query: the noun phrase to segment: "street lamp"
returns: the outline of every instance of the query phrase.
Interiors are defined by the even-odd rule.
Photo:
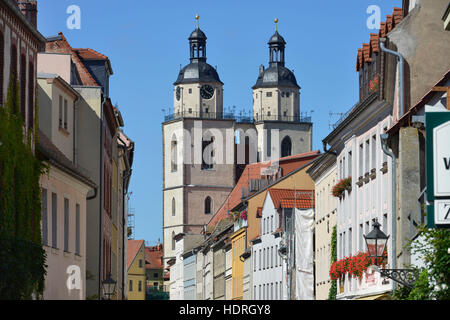
[[[373,230],[364,236],[368,250],[369,255],[371,258],[375,258],[375,266],[374,270],[380,272],[381,276],[387,277],[408,287],[412,288],[418,277],[417,271],[413,269],[383,269],[378,266],[378,262],[380,257],[384,257],[384,253],[389,236],[380,230],[380,225],[375,217],[373,225]],[[394,255],[391,259],[397,259]],[[395,243],[392,245],[395,246]]]
[[[386,245],[389,238],[385,233],[380,230],[380,224],[376,218],[375,219],[373,225],[373,230],[368,234],[364,236],[368,250],[369,256],[375,259],[375,265],[378,265],[378,257],[383,257]]]
[[[114,294],[116,285],[116,281],[115,280],[111,278],[111,274],[109,272],[106,279],[102,281],[102,286],[104,295],[107,297],[107,300],[111,300],[111,296]]]

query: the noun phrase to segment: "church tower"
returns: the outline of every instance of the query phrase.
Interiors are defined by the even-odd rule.
[[[306,152],[311,151],[312,147],[312,124],[308,120],[301,117],[300,108],[300,87],[297,83],[295,75],[292,71],[285,67],[285,52],[286,42],[283,37],[279,34],[276,27],[275,32],[268,41],[269,49],[269,67],[266,69],[262,64],[259,69],[259,74],[256,83],[253,87],[253,115],[258,135],[258,152],[260,161],[264,161]],[[278,19],[275,19],[275,23],[278,24]]]
[[[212,216],[220,207],[234,186],[235,177],[234,156],[234,137],[235,123],[234,119],[225,119],[223,112],[223,84],[216,70],[206,62],[206,34],[199,28],[197,15],[197,28],[189,35],[189,64],[180,70],[174,85],[174,96],[173,113],[167,115],[162,125],[163,141],[163,215],[164,265],[175,256],[175,243],[174,236],[180,233],[191,234],[200,234],[205,224],[209,222]]]

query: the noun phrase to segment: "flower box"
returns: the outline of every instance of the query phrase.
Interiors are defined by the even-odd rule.
[[[388,167],[387,162],[384,162],[382,168],[380,170],[383,174],[387,172],[388,171]]]
[[[370,181],[369,172],[365,173],[363,180],[365,184],[366,182],[366,184]]]
[[[352,177],[347,177],[349,178],[341,179],[332,189],[332,195],[335,197],[341,198],[342,197],[345,195],[345,191],[351,192],[352,188],[352,184],[351,186],[352,181]]]
[[[361,175],[356,183],[360,188],[364,183],[363,180],[363,178]]]

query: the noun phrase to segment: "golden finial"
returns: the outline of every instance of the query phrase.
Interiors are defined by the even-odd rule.
[[[277,32],[277,28],[278,18],[275,18],[274,21],[276,29]]]
[[[199,27],[199,20],[200,16],[197,14],[196,13],[195,20],[196,18],[197,28]]]

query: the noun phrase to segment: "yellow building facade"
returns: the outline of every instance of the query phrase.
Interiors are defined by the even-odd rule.
[[[243,288],[244,266],[244,262],[239,258],[244,252],[246,248],[246,228],[244,227],[235,232],[231,237],[232,247],[232,300],[243,300]]]
[[[146,300],[146,280],[145,257],[145,245],[144,240],[128,240],[128,300]]]

